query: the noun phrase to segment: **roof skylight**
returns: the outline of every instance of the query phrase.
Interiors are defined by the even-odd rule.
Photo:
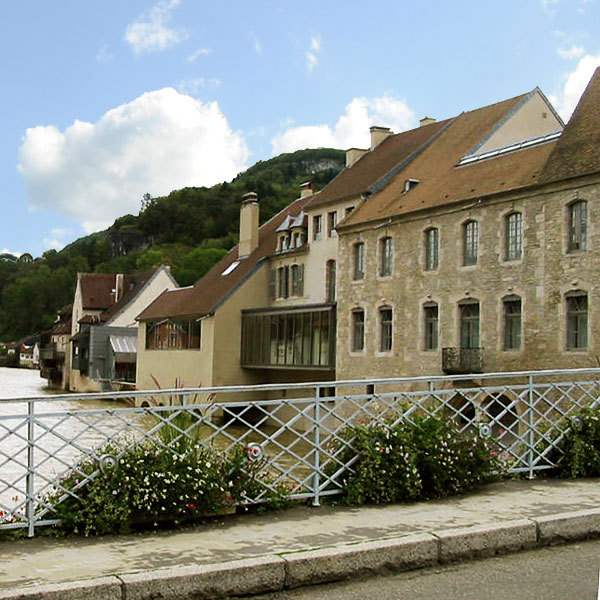
[[[241,261],[235,261],[229,265],[223,272],[220,276],[224,276],[228,275],[236,269],[240,262]]]

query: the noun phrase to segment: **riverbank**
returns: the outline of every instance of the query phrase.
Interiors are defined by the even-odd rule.
[[[362,576],[383,571],[402,571],[455,560],[464,560],[600,535],[600,480],[514,480],[489,485],[476,493],[439,501],[367,507],[302,507],[259,515],[238,515],[213,520],[203,525],[175,531],[97,538],[50,539],[45,537],[0,543],[0,599],[67,598],[74,600],[92,597],[101,599],[144,598],[219,597],[254,594],[291,587]]]

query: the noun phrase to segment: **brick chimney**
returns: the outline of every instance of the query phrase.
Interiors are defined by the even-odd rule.
[[[313,194],[313,187],[311,182],[305,182],[300,185],[300,198],[303,198]]]
[[[427,116],[419,120],[419,122],[421,127],[427,125],[434,123],[436,120],[435,118],[427,117]]]
[[[371,141],[371,145],[370,149],[372,150],[382,142],[382,141],[392,134],[390,128],[383,127],[377,126],[370,126]]]
[[[364,149],[355,148],[351,148],[346,151],[346,167],[350,167],[362,156],[368,151]]]
[[[117,273],[115,276],[115,303],[119,301],[122,298],[123,294],[123,279],[124,275],[121,273]]]
[[[251,254],[258,245],[259,211],[258,195],[254,192],[250,192],[242,195],[242,202],[240,212],[240,223],[238,253],[238,258],[242,258]]]

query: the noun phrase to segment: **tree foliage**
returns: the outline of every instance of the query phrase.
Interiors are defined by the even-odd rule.
[[[156,198],[147,193],[142,197],[140,215],[127,214],[116,219],[108,229],[78,239],[60,251],[49,250],[35,260],[28,253],[23,260],[0,260],[0,340],[13,341],[50,326],[60,308],[73,300],[77,272],[122,273],[140,272],[161,264],[168,264],[180,285],[191,285],[201,277],[237,243],[241,197],[248,191],[256,191],[260,201],[260,222],[264,223],[298,196],[300,183],[311,181],[317,190],[323,187],[344,167],[344,153],[333,149],[316,149],[284,154],[255,164],[230,182],[226,182],[210,187],[191,187],[173,191],[166,196]]]

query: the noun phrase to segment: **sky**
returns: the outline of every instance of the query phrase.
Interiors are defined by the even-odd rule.
[[[406,2],[399,0],[291,1],[115,0],[3,0],[0,51],[4,94],[0,123],[0,171],[3,190],[0,250],[41,256],[48,249],[59,249],[83,235],[106,228],[119,216],[139,213],[143,194],[159,196],[186,186],[208,186],[229,180],[255,162],[298,149],[320,147],[368,147],[370,125],[389,126],[395,133],[415,127],[423,116],[443,119],[541,87],[566,122],[595,68],[600,65],[600,0],[535,0]]]

